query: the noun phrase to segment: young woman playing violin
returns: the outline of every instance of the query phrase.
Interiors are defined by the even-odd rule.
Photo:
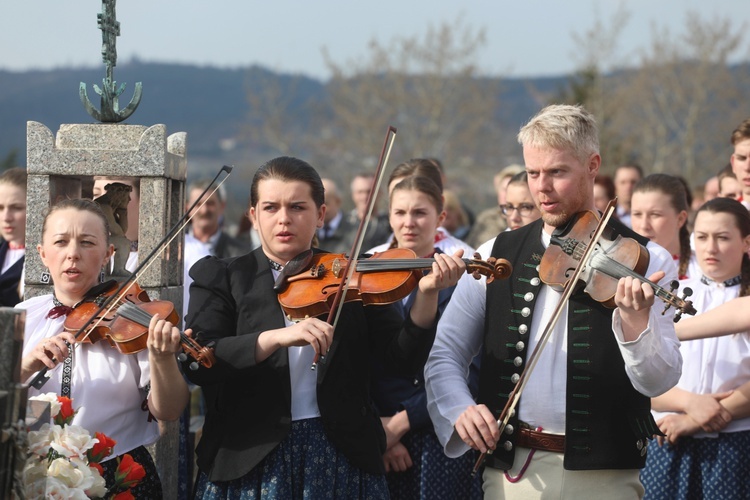
[[[742,332],[735,335],[683,342],[680,348],[684,361],[682,375],[676,387],[651,401],[660,430],[667,436],[659,439],[661,446],[649,451],[648,460],[642,476],[648,498],[703,498],[742,499],[750,497],[750,480],[746,466],[750,458],[750,338]],[[690,278],[685,284],[693,289],[692,300],[701,313],[694,320],[699,323],[702,316],[711,316],[715,324],[732,323],[740,310],[730,311],[726,317],[712,315],[712,309],[740,296],[747,297],[750,291],[750,214],[740,202],[727,198],[716,198],[702,205],[696,215],[694,234],[695,247],[701,274]],[[734,331],[741,332],[748,326],[743,326]],[[724,327],[708,327],[713,330]]]
[[[63,329],[67,314],[87,297],[87,292],[100,283],[100,273],[113,254],[106,219],[97,204],[89,200],[76,199],[63,201],[51,208],[44,219],[41,244],[37,247],[44,264],[49,270],[54,289],[53,294],[35,297],[15,306],[26,310],[26,325],[21,373],[23,380],[45,367],[51,371],[51,377],[42,390],[71,397],[78,411],[72,422],[92,432],[102,432],[117,442],[112,458],[128,453],[147,470],[147,475],[132,492],[136,498],[162,498],[161,483],[152,459],[145,447],[159,438],[158,424],[149,417],[149,412],[158,419],[173,420],[178,418],[188,399],[187,387],[175,358],[175,352],[180,350],[179,331],[157,318],[152,321],[149,331],[147,351],[126,355],[111,347],[106,341],[76,344],[74,334]],[[118,463],[110,459],[103,463],[106,482],[110,485]],[[30,388],[30,395],[39,394],[38,390]],[[145,399],[149,405],[147,409],[141,407]]]
[[[393,305],[363,306],[361,302],[346,302],[335,328],[322,319],[311,316],[294,324],[285,317],[273,287],[284,266],[310,248],[314,235],[325,219],[324,190],[319,174],[308,164],[296,158],[282,157],[267,162],[255,173],[250,190],[251,203],[249,215],[260,236],[262,247],[242,257],[224,260],[208,257],[197,262],[190,271],[193,281],[186,324],[198,333],[199,343],[214,342],[216,362],[212,368],[190,372],[187,378],[203,387],[208,405],[202,438],[197,448],[199,470],[196,498],[388,498],[382,455],[386,449],[386,437],[370,397],[371,359],[377,356],[386,366],[407,369],[423,362],[434,334],[435,312],[427,313],[416,306],[405,320]],[[466,267],[460,258],[438,254],[431,273],[420,280],[417,302],[429,302],[441,289],[454,285]],[[316,370],[310,367],[319,355]]]
[[[447,458],[442,450],[427,413],[424,385],[423,365],[413,372],[388,370],[380,363],[374,362],[373,396],[386,432],[388,449],[383,456],[391,499],[438,498],[482,498],[481,483],[469,474],[477,455],[468,454],[458,459]],[[409,248],[419,257],[429,257],[442,253],[435,245],[435,236],[445,216],[441,189],[427,176],[413,175],[400,179],[390,190],[389,220],[394,236],[393,248]],[[451,286],[428,298],[430,302],[426,312],[439,318],[449,301],[455,287]],[[416,300],[420,300],[417,290],[403,299],[400,304],[404,315],[409,314]],[[472,366],[472,385],[475,390],[478,380],[478,367]]]

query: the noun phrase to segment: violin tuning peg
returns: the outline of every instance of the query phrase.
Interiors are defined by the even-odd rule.
[[[197,371],[199,367],[199,364],[196,362],[194,361],[189,364],[189,369],[192,371]]]
[[[688,287],[685,287],[683,290],[683,298],[685,298],[690,297],[693,293],[692,289]]]
[[[678,323],[681,318],[682,312],[683,311],[679,310],[675,313],[673,320],[674,323]]]
[[[670,283],[670,292],[674,292],[679,287],[679,283],[678,280],[672,280]]]
[[[187,359],[187,355],[183,352],[182,352],[178,354],[177,358],[179,362],[185,362]]]

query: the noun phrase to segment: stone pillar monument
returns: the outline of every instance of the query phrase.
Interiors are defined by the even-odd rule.
[[[25,461],[27,444],[24,424],[18,424],[26,419],[26,390],[20,380],[21,358],[25,320],[25,311],[2,307],[0,311],[0,498],[23,498],[21,475]]]
[[[62,124],[56,135],[43,124],[31,121],[27,123],[27,168],[28,176],[27,207],[47,207],[64,198],[91,197],[94,176],[134,180],[140,183],[140,196],[138,230],[138,259],[145,259],[183,214],[186,171],[186,133],[180,132],[167,136],[166,125],[147,126],[116,124]],[[143,271],[137,281],[153,300],[167,300],[173,303],[177,311],[182,311],[182,262],[184,238],[182,232],[157,259]],[[25,299],[51,292],[51,286],[42,277],[45,269],[35,248],[41,239],[44,209],[29,209],[27,216],[27,251],[25,265]],[[177,498],[178,426],[177,422],[166,425],[166,432],[155,447],[155,458],[163,482],[165,498]]]

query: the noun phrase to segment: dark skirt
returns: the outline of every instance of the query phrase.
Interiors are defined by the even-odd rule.
[[[407,433],[401,441],[408,451],[413,463],[412,467],[403,472],[391,472],[386,475],[392,500],[435,499],[483,499],[481,473],[472,478],[471,474],[478,455],[473,449],[456,459],[447,457],[435,434],[431,429]]]
[[[641,472],[641,480],[645,488],[645,499],[653,500],[658,499],[670,500],[679,499],[720,499],[725,500],[750,498],[750,431],[730,433],[720,433],[717,438],[698,438],[684,437],[679,440],[676,446],[666,445],[659,447],[654,441],[649,445],[646,466]]]
[[[319,418],[293,421],[290,434],[248,474],[235,480],[223,482],[211,482],[204,472],[200,471],[195,490],[195,498],[209,500],[227,499],[238,500],[283,499],[361,499],[381,500],[388,498],[388,490],[384,476],[367,473],[352,465],[341,452],[336,449],[326,436]]]
[[[158,473],[150,453],[143,445],[128,452],[135,462],[139,463],[144,469],[146,473],[144,477],[135,487],[130,490],[135,499],[142,499],[155,500],[163,498],[163,494],[162,487]],[[104,462],[101,464],[104,471],[103,478],[105,479],[107,487],[111,487],[114,483],[116,470],[119,462],[116,458]]]

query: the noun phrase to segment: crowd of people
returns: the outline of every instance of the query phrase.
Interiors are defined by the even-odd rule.
[[[101,343],[80,344],[62,324],[80,303],[102,296],[138,263],[138,179],[96,179],[91,199],[63,200],[46,209],[41,235],[26,235],[26,175],[21,167],[0,174],[0,212],[3,216],[0,282],[2,305],[27,310],[21,374],[26,381],[43,368],[53,375],[44,390],[72,397],[81,408],[72,422],[116,438],[113,459],[128,452],[147,469],[146,479],[132,492],[136,498],[161,498],[160,476],[146,447],[159,438],[158,420],[179,420],[199,387],[201,436],[195,449],[197,469],[191,498],[404,498],[749,498],[750,482],[750,314],[744,313],[750,284],[750,119],[732,131],[730,161],[702,186],[691,186],[682,178],[626,163],[603,175],[596,118],[581,106],[548,105],[521,128],[518,137],[525,164],[505,167],[494,178],[498,204],[478,213],[451,190],[439,159],[413,158],[394,167],[365,231],[360,231],[373,179],[369,172],[353,175],[347,197],[340,179],[325,178],[302,158],[276,157],[258,168],[249,187],[249,207],[235,234],[225,218],[227,194],[220,188],[197,209],[184,239],[184,309],[175,322],[155,315],[151,320],[146,350],[126,355]],[[410,284],[376,305],[347,299],[335,315],[294,314],[280,305],[279,292],[334,271],[320,264],[329,251],[343,262],[360,232],[364,259],[399,248],[422,266],[406,270]],[[53,293],[24,300],[23,262],[26,244],[36,244]],[[215,366],[190,369],[178,359],[181,329],[215,354]],[[491,265],[501,258],[513,264],[509,275],[493,279],[470,272],[475,258]],[[186,187],[186,210],[199,200],[209,182],[197,178]],[[618,202],[601,231],[593,231],[611,199]],[[675,309],[692,304],[697,314],[674,321]],[[624,248],[634,256],[632,267],[611,256]],[[105,480],[115,475],[116,460],[104,461]],[[326,291],[323,307],[335,308]]]

